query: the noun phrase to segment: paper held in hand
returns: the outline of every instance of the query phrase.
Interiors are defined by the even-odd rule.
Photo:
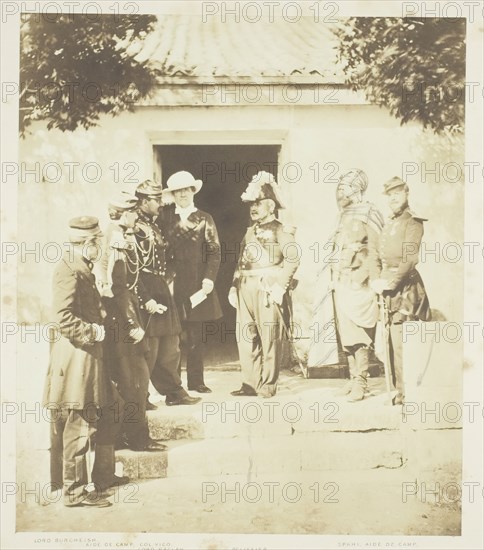
[[[203,291],[201,288],[200,290],[193,294],[190,298],[192,308],[194,308],[202,302],[207,298],[207,296]]]

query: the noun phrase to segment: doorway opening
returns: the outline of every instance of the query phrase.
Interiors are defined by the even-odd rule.
[[[195,197],[195,204],[198,208],[211,214],[216,224],[221,245],[222,259],[215,286],[224,316],[209,331],[217,334],[207,335],[205,357],[206,366],[222,366],[238,361],[237,343],[236,336],[242,338],[243,334],[236,335],[236,311],[229,303],[227,297],[232,281],[240,249],[240,243],[250,222],[248,207],[242,203],[240,197],[255,174],[262,170],[272,173],[277,179],[280,145],[154,145],[155,171],[164,188],[168,179],[173,173],[183,170],[190,172],[196,179],[201,179],[204,185]]]

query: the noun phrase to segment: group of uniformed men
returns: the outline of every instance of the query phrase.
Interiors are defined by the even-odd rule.
[[[373,204],[364,200],[364,194],[368,186],[368,178],[362,170],[354,169],[341,176],[337,190],[337,203],[341,214],[333,237],[335,262],[331,264],[332,285],[337,333],[348,360],[350,379],[340,392],[354,402],[363,400],[368,390],[367,382],[371,348],[373,348],[379,312],[378,296],[380,296],[380,307],[384,307],[389,328],[388,346],[394,386],[397,392],[393,399],[393,405],[401,405],[404,400],[404,388],[402,364],[402,323],[406,321],[430,321],[430,307],[422,280],[416,268],[425,219],[413,213],[408,204],[409,187],[400,177],[394,177],[385,183],[383,191],[388,200],[391,216],[385,223],[381,214]]]
[[[188,390],[200,393],[211,393],[204,380],[203,351],[203,323],[221,318],[222,312],[214,285],[221,260],[219,239],[213,217],[194,206],[194,196],[203,184],[187,172],[177,172],[168,179],[166,189],[149,180],[139,184],[134,194],[122,193],[108,204],[111,223],[103,236],[97,218],[86,216],[70,220],[69,237],[72,247],[55,269],[54,281],[54,310],[61,336],[53,341],[43,404],[63,411],[51,424],[51,480],[63,489],[65,506],[110,506],[102,491],[130,480],[115,475],[114,448],[153,451],[165,450],[164,444],[150,437],[145,409],[153,407],[148,399],[149,381],[170,406],[197,404],[201,398],[190,396],[182,386],[180,345],[186,349]],[[366,397],[369,355],[374,339],[378,313],[377,294],[385,298],[390,317],[391,353],[396,391],[395,404],[404,402],[401,355],[401,323],[408,319],[428,320],[430,311],[423,284],[416,269],[423,219],[416,216],[408,208],[408,186],[397,177],[384,184],[393,216],[385,226],[377,208],[362,199],[369,181],[361,170],[353,170],[342,176],[336,192],[340,216],[333,241],[338,260],[332,266],[332,288],[340,342],[348,357],[350,380],[343,391],[354,402]],[[231,395],[270,398],[276,393],[289,295],[300,260],[293,255],[294,231],[278,221],[278,210],[284,207],[272,173],[258,172],[240,198],[250,205],[251,224],[242,242],[240,257],[228,298],[237,311],[237,322],[251,338],[238,338],[242,386]],[[402,257],[403,242],[417,243],[410,256]],[[95,448],[93,467],[88,464],[91,445]],[[97,282],[93,271],[95,260],[100,270]]]

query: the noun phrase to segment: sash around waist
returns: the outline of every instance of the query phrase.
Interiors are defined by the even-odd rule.
[[[141,271],[152,274],[164,276],[166,273],[165,271],[155,270],[144,267]]]

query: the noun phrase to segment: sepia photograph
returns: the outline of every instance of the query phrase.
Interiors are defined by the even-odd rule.
[[[483,66],[484,22],[481,2],[223,1],[81,1],[2,1],[2,149],[1,153],[2,387],[2,548],[262,549],[291,548],[483,548],[483,193],[484,183]]]

